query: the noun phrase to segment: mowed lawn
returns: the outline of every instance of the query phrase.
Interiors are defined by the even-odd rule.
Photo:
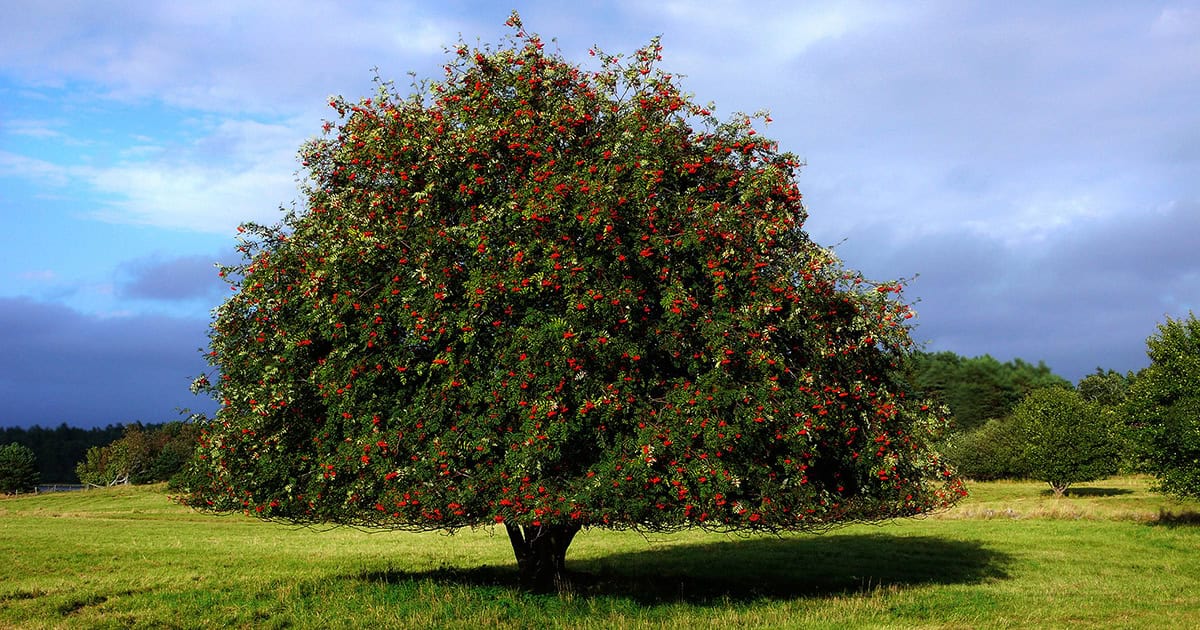
[[[935,516],[877,525],[856,525],[819,535],[743,536],[694,531],[665,535],[593,530],[582,533],[568,552],[568,567],[579,575],[573,594],[532,596],[515,589],[515,566],[503,531],[463,531],[455,534],[371,533],[342,528],[321,531],[267,523],[240,516],[211,517],[174,505],[163,487],[126,488],[0,499],[0,627],[491,628],[1189,628],[1200,627],[1200,503],[1175,501],[1148,492],[1146,479],[1124,477],[1083,485],[1067,498],[1055,499],[1038,483],[971,483],[972,496],[955,509]]]

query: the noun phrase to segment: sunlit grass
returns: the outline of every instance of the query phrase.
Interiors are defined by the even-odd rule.
[[[998,518],[1021,519],[1035,518],[1107,520],[1170,524],[1195,523],[1200,524],[1200,504],[1150,492],[1151,478],[1138,476],[1127,476],[1071,486],[1066,497],[1055,497],[1047,484],[1035,481],[1003,481],[969,484],[971,497],[953,510],[938,515],[939,518]]]
[[[198,514],[170,503],[161,488],[126,488],[0,500],[0,576],[0,627],[310,627],[478,628],[943,627],[1200,627],[1200,527],[1194,523],[1200,504],[1176,501],[1148,493],[1146,479],[1122,478],[1081,486],[1073,496],[1056,499],[1036,483],[971,484],[972,496],[956,509],[933,517],[871,526],[854,526],[819,536],[744,537],[696,532],[643,537],[631,532],[584,531],[568,553],[568,566],[578,577],[574,592],[554,597],[519,592],[511,552],[503,532],[469,531],[453,535],[298,529],[237,516],[217,517]]]

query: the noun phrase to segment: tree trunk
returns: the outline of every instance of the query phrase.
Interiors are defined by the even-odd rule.
[[[580,529],[578,525],[558,525],[522,526],[506,524],[506,528],[517,562],[521,587],[538,593],[561,592],[569,586],[565,570],[565,553],[571,542]]]

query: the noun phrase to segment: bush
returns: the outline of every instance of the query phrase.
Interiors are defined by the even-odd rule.
[[[946,456],[962,476],[979,481],[988,481],[1002,479],[1027,478],[1030,472],[1025,457],[1026,437],[1020,425],[1011,417],[990,420],[976,430],[954,437],[948,445]]]

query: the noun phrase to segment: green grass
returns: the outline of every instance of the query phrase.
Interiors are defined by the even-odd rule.
[[[170,503],[161,488],[124,488],[0,500],[0,581],[0,627],[31,628],[157,627],[336,628],[370,627],[523,628],[855,628],[1200,627],[1200,503],[1175,501],[1148,492],[1145,478],[1118,478],[1079,487],[1072,496],[1056,500],[1042,484],[1003,482],[971,485],[972,497],[954,510],[928,518],[845,528],[819,536],[745,537],[697,532],[650,536],[594,530],[582,533],[568,553],[568,567],[579,575],[575,592],[563,596],[531,595],[518,591],[510,548],[503,532],[474,531],[455,534],[369,533],[344,528],[322,531],[287,527],[238,516],[216,517],[198,514]]]

